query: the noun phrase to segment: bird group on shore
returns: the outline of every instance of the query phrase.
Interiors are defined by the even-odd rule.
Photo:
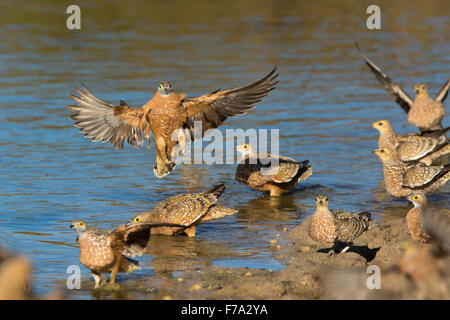
[[[217,128],[229,117],[245,114],[272,91],[278,83],[276,68],[259,80],[248,85],[230,90],[217,91],[195,98],[189,98],[184,94],[176,93],[169,82],[162,80],[152,98],[140,108],[133,108],[122,100],[117,106],[97,97],[82,84],[82,90],[76,89],[79,96],[71,95],[78,105],[67,105],[69,109],[76,112],[70,116],[75,121],[74,126],[94,141],[110,142],[115,148],[123,149],[124,141],[136,148],[143,147],[145,138],[149,149],[151,136],[154,136],[157,154],[153,173],[158,178],[165,178],[175,167],[174,150],[181,150],[182,155],[186,144],[203,136],[208,129]],[[432,242],[433,236],[426,233],[421,216],[427,205],[425,194],[437,191],[450,180],[450,165],[448,160],[450,148],[446,134],[450,127],[442,128],[442,123],[445,113],[443,103],[448,94],[450,82],[446,82],[434,100],[429,97],[426,85],[421,84],[414,86],[415,100],[411,98],[370,60],[362,54],[363,60],[388,92],[407,114],[408,122],[420,130],[415,133],[397,135],[388,120],[382,119],[372,123],[372,127],[379,131],[378,148],[373,151],[382,162],[386,193],[394,197],[406,198],[415,204],[406,217],[406,226],[414,239],[424,243]],[[150,212],[138,214],[112,231],[91,228],[83,220],[72,221],[71,227],[77,232],[80,251],[80,262],[91,270],[97,288],[101,281],[101,273],[111,273],[111,282],[114,283],[118,272],[130,272],[139,268],[138,262],[130,258],[142,255],[152,234],[195,236],[197,224],[235,214],[237,210],[215,204],[225,189],[224,184],[219,184],[204,192],[175,195],[161,202]],[[236,149],[243,156],[236,169],[235,179],[258,192],[267,192],[272,196],[281,196],[294,188],[298,183],[307,179],[313,173],[309,160],[299,161],[286,156],[276,155],[276,167],[267,159],[271,154],[259,154],[251,144],[241,144]],[[330,210],[327,195],[317,195],[316,208],[309,225],[309,236],[315,241],[334,244],[329,253],[334,254],[339,243],[344,244],[343,254],[351,247],[354,240],[369,228],[370,212],[352,213],[342,210]],[[195,121],[202,121],[202,131],[200,135],[194,132]],[[172,140],[174,132],[178,139]]]

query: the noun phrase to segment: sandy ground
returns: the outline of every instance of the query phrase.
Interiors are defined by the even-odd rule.
[[[356,240],[353,247],[345,253],[328,257],[328,251],[331,245],[317,243],[310,239],[307,232],[310,219],[308,216],[299,226],[280,234],[280,240],[287,239],[287,245],[276,245],[284,241],[278,241],[273,245],[274,255],[288,266],[280,271],[240,268],[224,268],[207,266],[183,272],[178,278],[166,277],[152,277],[135,284],[142,292],[147,292],[152,299],[387,299],[450,299],[450,271],[448,267],[450,258],[434,258],[432,246],[416,243],[407,232],[404,217],[391,217],[378,225],[372,220],[370,229]],[[376,266],[380,272],[380,289],[368,289],[367,280],[375,273],[367,271],[369,266]],[[165,288],[159,289],[148,292],[149,288]],[[376,285],[372,277],[369,284]]]
[[[115,284],[106,283],[98,289],[93,289],[93,279],[82,280],[82,290],[90,291],[93,299],[267,299],[418,299],[450,299],[450,256],[441,257],[435,256],[435,248],[431,245],[420,244],[414,241],[407,232],[404,216],[388,216],[378,225],[375,221],[371,221],[370,228],[358,238],[347,252],[331,256],[327,254],[332,244],[322,244],[311,240],[308,234],[308,228],[311,217],[306,218],[301,224],[289,230],[285,228],[273,242],[271,249],[274,256],[287,267],[279,271],[260,269],[216,267],[206,264],[199,264],[194,262],[186,267],[185,271],[174,277],[172,273],[155,269],[155,273],[148,277],[133,277],[122,275],[122,281]],[[24,283],[28,283],[31,267],[26,259],[12,259],[0,256],[0,286],[12,293],[11,284],[18,294],[8,297],[13,299],[32,298],[69,298],[73,292],[56,289],[57,294],[44,297],[31,296],[22,292]],[[10,282],[12,272],[13,278],[21,281]]]

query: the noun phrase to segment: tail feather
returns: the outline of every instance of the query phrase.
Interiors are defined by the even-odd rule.
[[[213,187],[204,193],[209,194],[211,194],[219,198],[222,193],[223,193],[225,189],[225,185],[222,183],[218,185]]]

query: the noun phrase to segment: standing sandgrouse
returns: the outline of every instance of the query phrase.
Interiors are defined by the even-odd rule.
[[[414,194],[407,197],[407,199],[413,203],[414,207],[407,213],[406,217],[406,221],[407,227],[413,239],[420,242],[425,243],[429,243],[430,239],[429,235],[424,231],[421,225],[421,215],[423,207],[427,205],[427,200],[424,194]]]
[[[410,98],[408,94],[401,89],[401,87],[394,83],[387,74],[383,73],[380,68],[375,65],[372,61],[368,59],[365,55],[361,54],[370,70],[374,73],[376,77],[385,88],[408,115],[408,122],[422,131],[431,131],[441,129],[441,122],[445,114],[443,103],[448,94],[450,86],[450,79],[445,83],[434,100],[429,97],[426,85],[424,84],[418,84],[414,86],[415,95],[416,95],[414,100]],[[359,51],[360,49],[356,42],[356,44]]]
[[[237,147],[237,151],[241,153],[243,157],[237,167],[235,177],[238,181],[246,184],[251,188],[258,191],[269,192],[271,196],[279,196],[295,187],[299,182],[308,178],[313,173],[308,159],[302,162],[298,162],[291,158],[282,156],[277,156],[278,165],[271,168],[271,161],[264,161],[261,155],[254,151],[251,145],[244,144]],[[266,160],[272,155],[268,154],[265,154]]]
[[[229,117],[244,114],[251,109],[276,86],[276,65],[267,76],[249,85],[230,90],[219,91],[193,98],[186,98],[186,94],[178,94],[174,92],[170,82],[162,81],[153,97],[144,105],[140,108],[133,108],[123,101],[117,106],[96,97],[82,84],[83,91],[76,89],[80,97],[70,95],[77,102],[78,106],[68,105],[68,109],[77,112],[70,117],[75,121],[74,126],[80,128],[80,132],[94,141],[110,142],[116,148],[123,148],[124,140],[133,147],[140,148],[143,144],[143,140],[147,138],[147,147],[150,146],[151,131],[155,136],[157,156],[154,172],[156,177],[161,178],[170,173],[175,166],[173,159],[179,152],[183,153],[187,142],[201,137],[209,129],[218,127]],[[201,130],[193,130],[198,127],[197,122],[201,122]]]
[[[369,222],[371,218],[371,214],[368,212],[363,212],[355,214],[341,210],[329,210],[328,205],[328,197],[320,195],[316,197],[316,210],[312,216],[308,231],[311,238],[317,242],[335,243],[331,249],[330,254],[333,254],[335,249],[339,242],[343,242],[347,246],[340,252],[346,252],[351,246],[353,241],[369,228]]]
[[[387,120],[380,120],[372,123],[372,127],[379,131],[380,134],[378,142],[378,148],[389,148],[400,160],[405,162],[412,161],[420,161],[430,166],[433,160],[442,156],[450,152],[449,148],[447,146],[448,142],[444,132],[449,129],[447,127],[444,131],[438,130],[425,136],[411,134],[405,135],[397,135],[392,128],[390,124]]]
[[[136,255],[141,256],[145,249],[149,240],[150,234],[149,229],[155,226],[178,226],[175,224],[165,223],[143,224],[138,225],[131,223],[126,225],[122,225],[113,231],[106,230],[88,227],[84,221],[80,220],[76,220],[71,223],[71,228],[75,230],[78,234],[77,241],[79,243],[80,251],[79,257],[81,264],[90,269],[95,281],[95,288],[100,287],[101,277],[101,273],[111,273],[111,283],[114,283],[118,272],[123,272],[128,273],[139,269],[138,262],[125,256],[135,257]]]
[[[387,193],[395,197],[402,198],[417,193],[422,193],[427,194],[438,190],[450,180],[450,164],[443,166],[428,166],[422,163],[414,162],[408,164],[402,161],[388,148],[379,148],[373,151],[379,158],[383,165],[384,180]]]
[[[220,218],[237,213],[237,210],[216,205],[218,199],[225,189],[224,184],[220,184],[203,193],[196,193],[184,194],[171,197],[159,203],[151,212],[138,214],[130,220],[130,224],[167,223],[179,225],[181,227],[155,227],[150,229],[151,234],[175,235],[183,233],[190,237],[194,237],[196,232],[196,226],[206,221]]]

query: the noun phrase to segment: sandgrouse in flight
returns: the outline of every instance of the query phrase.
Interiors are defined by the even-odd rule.
[[[434,100],[429,97],[426,85],[424,84],[418,84],[414,86],[415,96],[415,100],[411,99],[407,93],[403,91],[401,87],[393,82],[390,77],[386,74],[370,60],[365,55],[361,54],[370,70],[374,73],[376,77],[385,88],[408,115],[408,122],[412,125],[420,129],[421,132],[437,130],[442,129],[441,122],[445,114],[443,103],[448,94],[450,86],[450,80],[447,80],[439,92]],[[358,49],[360,49],[357,43],[355,43]]]
[[[230,90],[216,91],[205,95],[193,98],[187,98],[185,94],[176,93],[169,82],[163,81],[159,83],[158,89],[152,98],[140,108],[133,108],[124,101],[120,101],[120,105],[114,105],[95,96],[82,84],[83,91],[76,88],[79,96],[70,95],[79,104],[76,106],[68,105],[68,109],[77,112],[70,117],[75,121],[74,126],[80,128],[80,132],[94,141],[110,142],[116,148],[123,148],[124,141],[136,148],[142,147],[144,138],[147,139],[147,148],[151,146],[149,142],[152,131],[155,136],[155,140],[157,156],[156,163],[153,171],[156,177],[161,178],[170,173],[176,165],[172,158],[176,151],[183,153],[187,140],[192,140],[202,137],[194,131],[195,122],[201,121],[202,127],[200,134],[204,134],[206,130],[219,127],[228,117],[244,114],[276,87],[276,65],[267,76],[249,85]],[[171,138],[174,133],[175,139]]]

